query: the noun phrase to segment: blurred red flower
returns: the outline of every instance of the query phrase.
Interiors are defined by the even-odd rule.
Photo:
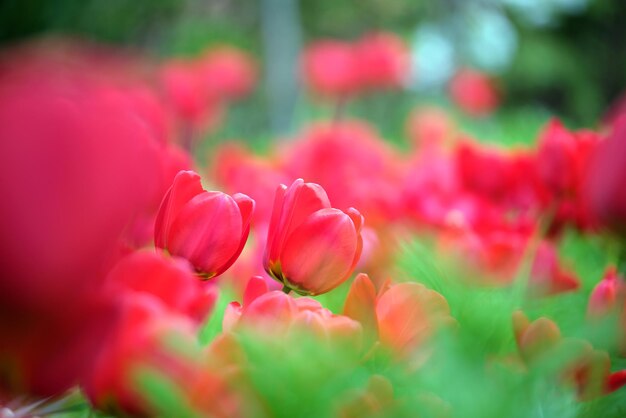
[[[489,115],[497,108],[500,103],[501,98],[494,81],[487,75],[479,71],[465,68],[459,71],[452,79],[449,86],[449,93],[453,101],[465,112],[472,116],[479,117]]]

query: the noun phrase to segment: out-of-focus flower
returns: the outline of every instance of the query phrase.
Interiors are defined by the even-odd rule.
[[[177,173],[183,170],[191,170],[193,166],[191,155],[176,144],[168,144],[160,147],[159,152],[160,168],[159,185],[155,197],[151,199],[151,203],[145,207],[143,212],[134,221],[127,229],[127,243],[129,251],[153,244],[155,220],[162,198],[170,187]]]
[[[616,335],[618,348],[622,356],[626,356],[626,283],[624,279],[618,272],[615,266],[611,266],[607,267],[602,278],[594,288],[590,295],[587,307],[587,318],[593,321],[603,320],[606,317],[613,317],[617,318],[617,331]]]
[[[531,292],[537,295],[552,295],[575,290],[579,288],[580,282],[574,273],[563,268],[560,263],[557,250],[551,242],[547,241],[542,241],[538,247],[531,267],[530,278]]]
[[[214,153],[213,162],[213,176],[219,186],[224,188],[227,193],[241,192],[246,194],[255,201],[254,219],[253,224],[269,223],[271,216],[274,199],[274,192],[277,184],[285,183],[289,177],[281,171],[278,163],[269,158],[264,158],[255,155],[241,144],[231,143],[218,148]]]
[[[145,416],[153,416],[157,411],[141,388],[142,373],[157,373],[160,378],[164,378],[183,389],[178,395],[185,400],[190,409],[210,406],[211,409],[200,411],[204,414],[223,417],[236,415],[237,405],[220,377],[204,367],[200,361],[202,355],[195,336],[196,328],[194,322],[184,316],[178,315],[165,307],[158,298],[146,294],[127,295],[122,301],[124,307],[121,323],[112,338],[108,340],[101,355],[96,359],[96,364],[82,383],[82,387],[93,405],[97,408],[116,415]]]
[[[604,225],[621,232],[626,230],[626,118],[616,124],[613,130],[606,139],[600,143],[588,166],[584,193],[586,201],[592,212]]]
[[[401,212],[401,197],[398,192],[397,185],[403,177],[404,164],[401,155],[382,140],[371,126],[361,121],[350,120],[332,124],[323,123],[315,124],[306,129],[295,143],[283,152],[281,159],[284,172],[292,178],[303,178],[319,184],[324,188],[335,207],[345,211],[351,206],[357,207],[367,220],[369,225],[374,226],[397,218]]]
[[[513,280],[522,260],[523,255],[533,231],[532,225],[528,226],[523,222],[510,224],[502,223],[501,218],[501,213],[494,214],[494,208],[479,205],[473,209],[480,215],[472,214],[465,216],[460,211],[450,214],[449,224],[438,237],[437,249],[444,262],[460,264],[465,272],[472,271],[465,276],[484,283],[499,285],[508,284]],[[495,219],[480,219],[480,216],[495,217]],[[467,217],[471,222],[469,226],[464,223]]]
[[[449,86],[449,92],[452,99],[461,109],[470,115],[479,117],[491,114],[498,106],[500,102],[500,95],[493,80],[487,75],[479,71],[470,69],[461,69],[452,79]]]
[[[561,122],[556,119],[552,119],[544,129],[540,136],[539,140],[537,162],[539,173],[543,181],[550,189],[554,193],[561,194],[567,192],[571,192],[575,190],[578,182],[577,176],[580,156],[575,135],[564,127]]]
[[[40,310],[47,306],[56,306],[62,295],[74,301],[80,292],[98,286],[117,250],[126,225],[149,204],[158,187],[158,146],[132,108],[121,90],[73,78],[71,73],[57,79],[30,79],[27,75],[0,77],[5,83],[0,83],[0,153],[1,193],[8,200],[2,206],[0,220],[3,278],[0,282],[0,305],[4,307],[29,305]]]
[[[223,100],[232,100],[241,98],[251,92],[254,87],[256,79],[256,70],[255,65],[251,58],[244,52],[235,48],[227,46],[221,46],[209,50],[203,56],[199,58],[197,63],[200,80],[200,82],[210,95],[215,96]]]
[[[445,146],[447,141],[451,140],[456,130],[455,123],[444,110],[436,107],[421,107],[412,111],[407,121],[406,130],[409,138],[415,149],[422,153],[427,153],[435,149],[439,150]]]
[[[392,33],[378,32],[364,35],[355,45],[357,57],[357,63],[360,74],[360,80],[364,88],[375,89],[385,89],[398,88],[403,86],[409,75],[410,57],[407,49],[402,40]]]
[[[610,313],[621,307],[619,306],[620,298],[624,296],[623,292],[626,291],[626,285],[623,277],[619,275],[615,266],[608,266],[600,282],[594,288],[589,299],[587,313],[588,317],[601,317]]]
[[[103,282],[107,272],[117,259],[126,237],[128,225],[149,206],[159,187],[158,139],[128,89],[122,88],[94,64],[108,61],[94,52],[90,59],[75,58],[74,62],[35,50],[24,62],[18,55],[2,54],[0,67],[0,192],[5,200],[0,209],[0,347],[0,391],[25,395],[54,396],[68,390],[89,367],[116,323],[116,305],[103,290]]]
[[[356,209],[350,208],[345,212],[331,207],[328,197],[321,186],[298,179],[288,188],[282,184],[278,189],[268,233],[268,238],[264,261],[264,266],[268,274],[288,288],[302,294],[316,295],[330,291],[345,281],[350,275],[358,262],[362,248],[361,228],[363,224],[363,218]]]
[[[576,390],[578,398],[583,401],[589,400],[612,392],[626,385],[626,369],[611,373],[610,358],[606,352],[594,349],[587,341],[574,339],[563,339],[557,325],[548,318],[540,318],[531,323],[522,311],[516,311],[513,315],[513,326],[519,351],[526,364],[532,367],[537,364],[541,364],[550,358],[563,362],[560,376],[566,384],[572,385]]]
[[[107,277],[107,285],[112,293],[121,294],[128,293],[149,294],[160,300],[165,306],[173,311],[199,322],[203,320],[213,307],[217,294],[217,290],[197,280],[191,266],[186,260],[172,257],[166,257],[159,252],[141,250],[133,253],[120,260],[110,272]]]
[[[589,210],[589,205],[585,200],[584,192],[585,178],[591,158],[600,142],[600,137],[596,132],[588,131],[569,132],[557,119],[550,121],[540,135],[536,161],[538,175],[548,193],[548,198],[545,206],[553,212],[553,220],[549,233],[553,235],[558,234],[565,225],[572,224],[583,230],[588,230],[594,228],[597,220]]]
[[[506,194],[512,181],[512,172],[508,157],[502,150],[485,146],[480,146],[476,143],[464,140],[456,147],[455,151],[456,163],[459,177],[465,188],[473,193],[486,197],[493,201],[501,201]]]
[[[420,284],[416,283],[404,283],[392,285],[384,285],[376,296],[373,284],[367,275],[361,274],[356,277],[347,296],[344,308],[344,314],[360,322],[364,328],[366,341],[378,340],[385,347],[404,358],[408,358],[432,336],[438,327],[449,324],[453,321],[449,314],[449,307],[444,297]]]
[[[438,293],[418,283],[400,283],[392,286],[378,297],[376,308],[380,341],[384,345],[403,355],[407,355],[425,342],[435,331],[442,321],[450,321],[448,304],[444,297]]]
[[[215,191],[206,191],[202,188],[200,176],[192,171],[180,171],[176,177],[171,187],[165,196],[158,213],[155,226],[155,243],[158,248],[166,249],[170,254],[186,258],[203,277],[212,278],[222,273],[232,265],[242,251],[249,233],[251,219],[255,202],[243,194],[228,195]]]
[[[279,336],[296,335],[303,332],[310,333],[316,338],[332,343],[346,344],[356,349],[361,349],[361,333],[362,329],[359,323],[346,316],[333,314],[316,300],[306,297],[294,298],[280,291],[269,291],[267,285],[261,277],[254,277],[249,282],[244,295],[243,306],[235,302],[229,305],[224,318],[224,330],[229,331],[235,331],[239,328],[245,327],[262,335],[266,334],[272,338]]]
[[[220,122],[223,112],[223,104],[218,98],[210,95],[199,74],[195,62],[175,61],[165,63],[160,72],[160,81],[162,85],[167,103],[171,106],[174,114],[184,125],[180,128],[181,141],[190,141],[185,137],[194,134],[188,130],[208,130],[215,127]]]
[[[513,315],[513,327],[518,348],[523,359],[528,362],[536,360],[561,342],[561,332],[557,325],[552,321],[547,318],[543,317],[536,320],[531,323],[524,313],[520,311],[516,311]]]
[[[56,312],[20,312],[18,315],[0,308],[0,396],[18,397],[27,396],[45,397],[61,395],[74,385],[93,368],[94,359],[101,351],[106,341],[111,337],[118,323],[119,315],[119,307],[110,294],[103,295],[101,291],[98,295],[83,294],[75,301],[58,305]]]
[[[402,87],[409,76],[410,57],[407,49],[402,40],[392,33],[378,32],[366,34],[355,43],[351,43],[337,40],[322,40],[314,42],[305,49],[302,56],[302,79],[309,90],[318,95],[339,99],[344,99],[370,90],[390,89]]]
[[[354,48],[350,43],[333,40],[320,40],[308,46],[302,55],[301,68],[303,82],[309,90],[319,95],[334,98],[344,98],[357,93],[361,86],[358,57]]]

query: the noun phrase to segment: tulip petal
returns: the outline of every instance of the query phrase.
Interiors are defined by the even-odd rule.
[[[184,206],[171,227],[169,247],[171,253],[188,259],[196,269],[212,277],[224,271],[233,261],[233,255],[239,250],[242,233],[242,221],[239,208],[231,197],[221,192],[205,192],[195,197]]]
[[[108,274],[107,281],[110,286],[117,291],[122,290],[126,292],[130,291],[152,295],[161,301],[165,305],[176,311],[185,311],[194,301],[200,292],[191,267],[186,260],[166,257],[159,252],[143,250],[133,253],[120,260]]]
[[[309,217],[289,235],[285,244],[280,259],[284,277],[294,290],[313,295],[323,293],[332,289],[340,284],[348,278],[354,266],[354,259],[358,249],[358,236],[353,223],[349,216],[337,209],[327,208],[319,210]]]
[[[239,208],[242,220],[242,233],[239,247],[230,260],[224,263],[222,267],[216,271],[215,275],[219,275],[228,269],[237,259],[243,250],[247,241],[249,234],[251,221],[255,206],[255,201],[250,198],[246,195],[239,193],[232,196]]]
[[[343,311],[343,314],[352,319],[358,321],[362,325],[369,340],[376,336],[378,332],[376,313],[375,309],[376,303],[376,291],[373,283],[366,274],[360,273],[354,280],[347,295]]]
[[[283,209],[273,239],[269,255],[269,260],[276,260],[283,249],[286,241],[293,231],[297,228],[313,213],[321,209],[330,208],[330,202],[326,193],[320,185],[313,183],[306,183],[301,179],[297,179],[286,191],[284,196]]]
[[[364,218],[360,213],[359,211],[351,207],[346,211],[346,213],[352,220],[355,226],[355,228],[358,234],[360,232],[364,223]]]
[[[376,311],[381,342],[399,353],[405,354],[413,349],[432,333],[439,317],[444,318],[449,315],[449,309],[446,300],[438,293],[416,283],[404,283],[393,286],[381,296],[377,304]]]
[[[246,195],[241,193],[237,193],[232,195],[232,197],[240,209],[243,225],[250,224],[252,216],[255,206],[255,201]]]
[[[298,310],[293,298],[280,291],[272,291],[262,295],[254,300],[250,305],[244,308],[240,323],[252,327],[257,330],[266,328],[279,334],[287,330]]]
[[[276,235],[279,228],[279,224],[284,208],[284,198],[287,188],[285,185],[281,184],[276,191],[274,202],[268,233],[264,257],[264,269],[269,272],[269,266],[270,254],[273,253],[274,243],[276,239]]]
[[[159,248],[167,248],[170,229],[172,224],[176,218],[183,206],[195,196],[203,192],[200,175],[192,171],[180,171],[175,177],[172,185],[167,192],[161,203],[155,222],[155,245]]]
[[[243,297],[243,306],[245,307],[249,306],[252,302],[262,295],[269,292],[269,289],[266,281],[260,276],[251,277],[246,286]]]

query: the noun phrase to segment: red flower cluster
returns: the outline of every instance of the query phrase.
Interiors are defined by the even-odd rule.
[[[158,77],[167,103],[173,113],[173,117],[183,141],[198,140],[200,132],[213,130],[221,121],[226,105],[231,101],[241,98],[250,93],[254,87],[256,79],[256,68],[252,59],[244,53],[231,47],[221,46],[207,51],[203,56],[189,60],[173,60],[163,63],[159,71]]]
[[[118,415],[151,416],[160,413],[139,382],[161,379],[175,391],[181,416],[250,416],[268,406],[252,385],[257,368],[250,335],[280,359],[309,344],[323,353],[345,354],[346,376],[375,367],[361,388],[330,407],[341,416],[383,415],[400,404],[392,387],[393,374],[379,376],[380,362],[411,377],[434,357],[439,336],[453,339],[462,326],[457,300],[413,281],[397,269],[396,254],[405,242],[419,236],[432,251],[433,263],[443,263],[457,288],[527,285],[521,298],[539,303],[565,292],[584,291],[585,286],[560,249],[565,230],[587,235],[607,228],[620,238],[626,224],[625,176],[626,124],[618,120],[607,132],[570,131],[554,119],[539,135],[536,147],[507,150],[463,136],[445,112],[435,108],[419,109],[408,119],[411,155],[402,155],[364,121],[344,120],[307,126],[290,144],[258,157],[242,145],[226,145],[216,151],[210,177],[225,191],[206,191],[187,151],[190,130],[199,129],[225,103],[248,93],[256,75],[247,56],[221,47],[194,61],[172,62],[160,67],[102,51],[101,55],[73,46],[63,53],[49,55],[27,48],[0,62],[0,251],[0,403],[9,398],[59,396],[78,385],[95,408]],[[305,80],[313,92],[338,98],[374,89],[401,87],[407,70],[407,55],[402,43],[390,34],[369,34],[356,43],[320,42],[303,54]],[[523,370],[535,370],[565,352],[565,360],[556,364],[554,380],[572,387],[582,401],[613,392],[626,384],[626,371],[611,372],[609,355],[581,339],[565,339],[556,323],[544,317],[532,322],[519,311],[513,316],[513,329]],[[626,350],[626,287],[616,268],[610,268],[588,297],[587,322],[592,325],[615,318],[616,352]],[[473,115],[487,114],[499,100],[488,79],[465,70],[452,82],[451,95]],[[330,302],[313,298],[343,286],[346,297]],[[429,401],[438,414],[446,409],[434,395]],[[172,133],[171,121],[178,123],[183,139]]]
[[[368,90],[394,89],[402,87],[405,83],[408,74],[409,62],[408,52],[402,40],[390,33],[379,32],[367,34],[357,41],[353,43],[331,40],[316,41],[307,47],[302,56],[302,75],[303,81],[309,90],[318,95],[336,98],[352,97]]]

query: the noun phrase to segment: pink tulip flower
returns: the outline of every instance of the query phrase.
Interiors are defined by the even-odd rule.
[[[155,225],[155,243],[158,248],[166,249],[172,255],[186,258],[203,277],[208,279],[220,275],[232,265],[243,249],[249,233],[251,217],[254,209],[254,201],[245,195],[241,194],[228,195],[217,191],[205,191],[202,187],[200,177],[197,173],[190,171],[182,171],[177,174],[171,187],[165,196],[158,213]]]
[[[288,188],[282,184],[277,190],[264,258],[264,266],[268,274],[288,288],[301,294],[316,295],[328,292],[341,284],[350,276],[360,257],[362,246],[361,228],[364,219],[356,209],[350,208],[345,212],[331,207],[327,194],[321,186],[298,179]]]

